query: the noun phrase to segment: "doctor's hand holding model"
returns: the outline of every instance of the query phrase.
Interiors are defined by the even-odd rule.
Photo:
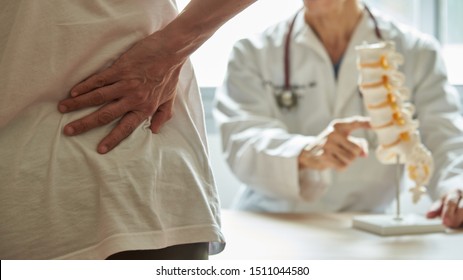
[[[427,186],[429,195],[436,202],[426,215],[431,218],[440,216],[444,225],[454,228],[463,226],[463,121],[460,111],[460,103],[456,90],[449,85],[438,44],[434,39],[372,13],[360,0],[304,0],[304,8],[292,18],[269,28],[260,35],[238,41],[232,52],[223,86],[217,91],[214,115],[220,127],[224,154],[232,171],[244,185],[236,204],[237,208],[254,211],[287,212],[321,212],[354,211],[383,212],[395,198],[396,166],[381,164],[372,151],[378,146],[377,136],[371,128],[359,89],[355,47],[365,42],[373,43],[385,40],[395,42],[396,50],[406,58],[400,70],[406,76],[405,85],[411,92],[410,101],[415,107],[415,117],[419,122],[419,131],[423,143],[433,155],[434,171]]]

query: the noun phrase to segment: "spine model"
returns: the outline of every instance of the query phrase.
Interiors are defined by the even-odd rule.
[[[371,119],[371,126],[377,135],[379,144],[376,150],[376,155],[379,161],[384,164],[405,164],[409,176],[416,185],[410,190],[413,194],[413,201],[415,204],[426,191],[425,185],[429,182],[433,169],[433,160],[429,151],[421,142],[419,133],[417,129],[419,125],[418,121],[413,119],[414,106],[406,101],[410,98],[410,91],[403,86],[405,79],[404,75],[398,71],[398,66],[403,63],[403,56],[396,52],[394,43],[389,41],[373,44],[364,44],[356,47],[357,55],[357,65],[359,72],[358,84],[363,97],[364,104]]]

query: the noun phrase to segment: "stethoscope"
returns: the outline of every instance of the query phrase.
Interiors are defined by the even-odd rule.
[[[297,18],[300,12],[304,10],[302,8],[298,11],[297,11],[294,17],[291,21],[285,38],[284,49],[284,85],[275,90],[275,97],[278,105],[280,109],[284,109],[289,110],[297,107],[299,97],[295,90],[295,89],[301,87],[299,86],[291,85],[290,66],[290,47],[291,37],[294,27]],[[378,22],[373,14],[365,4],[364,5],[365,9],[372,21],[374,25],[374,31],[376,36],[379,40],[383,40],[382,34],[378,26]]]

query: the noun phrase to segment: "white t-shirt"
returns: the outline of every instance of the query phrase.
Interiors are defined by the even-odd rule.
[[[67,1],[56,0],[40,1],[3,1],[0,8],[0,99],[0,259],[83,259],[104,258],[114,253],[127,250],[154,249],[183,243],[210,242],[210,253],[216,253],[223,249],[224,241],[220,231],[219,204],[208,158],[202,107],[200,96],[190,63],[184,66],[179,83],[173,118],[156,134],[151,133],[148,120],[114,150],[103,156],[96,152],[97,143],[111,130],[112,125],[99,128],[78,136],[68,137],[62,133],[65,124],[93,112],[95,107],[74,113],[62,114],[57,111],[57,102],[69,96],[70,88],[90,75],[108,66],[133,44],[168,23],[177,13],[174,0],[112,1],[108,0],[90,1],[83,0]]]

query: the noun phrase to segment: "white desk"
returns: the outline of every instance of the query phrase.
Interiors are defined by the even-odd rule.
[[[384,237],[352,228],[351,219],[353,215],[348,213],[336,214],[267,214],[222,210],[222,227],[227,243],[224,252],[209,258],[213,260],[226,259],[230,260],[251,259],[257,260],[266,259],[282,260],[287,259],[299,260],[304,259],[327,260],[352,259],[429,259],[433,260],[444,259],[455,259],[463,260],[463,230],[419,235],[395,236]]]

